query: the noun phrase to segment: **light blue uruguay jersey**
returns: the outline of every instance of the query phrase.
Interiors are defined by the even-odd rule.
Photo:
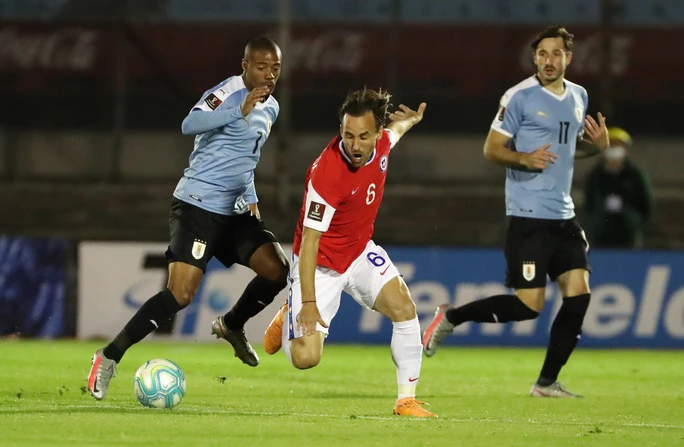
[[[248,211],[247,205],[258,201],[254,184],[254,171],[260,158],[261,150],[279,113],[279,104],[272,95],[262,103],[257,103],[255,109],[246,117],[242,116],[241,105],[248,92],[241,75],[236,75],[229,78],[204,93],[201,100],[193,107],[186,121],[200,111],[213,113],[210,118],[221,117],[221,126],[197,134],[194,141],[194,148],[189,159],[189,166],[185,171],[174,192],[174,197],[209,211],[224,215],[242,214]]]
[[[499,110],[492,123],[491,128],[511,138],[511,150],[528,153],[551,142],[550,150],[559,157],[543,171],[531,171],[523,169],[506,168],[506,215],[546,219],[566,220],[574,217],[574,205],[570,194],[574,168],[574,158],[578,139],[582,136],[588,103],[587,91],[581,86],[565,80],[565,92],[559,96],[542,87],[536,76],[532,76],[508,90],[501,99]]]

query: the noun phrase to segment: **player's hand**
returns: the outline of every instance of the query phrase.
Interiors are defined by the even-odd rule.
[[[325,328],[329,327],[322,319],[315,301],[307,300],[303,300],[302,305],[302,309],[297,318],[297,328],[301,330],[304,336],[315,334],[316,330],[316,322]]]
[[[248,207],[251,215],[255,216],[258,220],[261,220],[259,211],[258,206],[256,203],[250,203],[252,204],[248,204]]]
[[[422,120],[426,107],[426,103],[422,102],[419,106],[417,112],[402,104],[399,105],[399,110],[392,112],[389,116],[391,122],[405,122],[411,126],[415,125]]]
[[[598,123],[594,118],[589,115],[586,116],[585,121],[585,133],[592,143],[602,151],[606,149],[609,145],[609,140],[605,117],[599,112],[598,115]]]
[[[547,150],[551,147],[551,143],[547,143],[547,144],[537,149],[530,153],[523,154],[520,161],[522,165],[531,170],[543,170],[548,168],[550,164],[554,164],[556,159],[558,158],[558,155]]]
[[[243,117],[246,117],[255,107],[257,103],[263,101],[269,93],[269,87],[265,86],[257,87],[251,90],[245,98],[242,103],[241,108]]]

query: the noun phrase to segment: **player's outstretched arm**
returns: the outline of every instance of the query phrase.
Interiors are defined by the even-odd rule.
[[[409,130],[416,124],[422,120],[424,112],[426,108],[426,103],[421,103],[416,111],[413,110],[403,104],[399,105],[399,109],[389,115],[391,121],[387,127],[389,129],[396,135],[397,141]]]
[[[328,326],[322,319],[319,312],[316,301],[315,286],[315,274],[320,240],[322,232],[306,227],[303,228],[299,257],[299,270],[301,289],[302,305],[302,309],[297,318],[297,324],[302,330],[304,336],[316,334],[316,322],[327,328]]]
[[[257,87],[250,91],[240,105],[225,109],[220,109],[208,111],[205,110],[193,109],[184,120],[181,127],[183,135],[196,135],[210,131],[227,125],[241,118],[247,117],[254,109],[257,103],[263,101],[269,91],[268,87]]]
[[[227,125],[241,118],[242,114],[240,106],[236,106],[228,109],[211,111],[195,110],[189,113],[182,123],[181,130],[184,135],[196,135],[210,131]]]

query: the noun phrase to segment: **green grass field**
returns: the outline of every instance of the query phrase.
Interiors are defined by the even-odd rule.
[[[443,349],[433,358],[424,360],[418,397],[427,401],[440,419],[422,420],[391,416],[396,393],[395,374],[388,346],[328,346],[322,364],[310,371],[296,371],[282,354],[268,356],[259,349],[261,365],[251,369],[232,357],[232,351],[226,343],[204,344],[143,343],[132,348],[124,359],[104,401],[96,402],[83,390],[92,352],[102,344],[65,341],[59,342],[0,340],[0,446],[216,446],[474,446],[684,446],[684,363],[681,352],[578,350],[560,377],[570,390],[587,395],[581,400],[532,399],[527,394],[543,359],[542,349]],[[189,385],[183,403],[171,410],[147,409],[138,403],[133,392],[133,373],[145,360],[160,357],[172,359],[184,369]]]

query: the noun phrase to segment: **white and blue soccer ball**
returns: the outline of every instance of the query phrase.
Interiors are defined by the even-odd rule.
[[[146,362],[138,369],[135,375],[134,386],[134,391],[139,402],[144,406],[158,408],[172,408],[180,403],[186,391],[186,378],[184,373],[180,367],[175,363],[166,359],[154,359]]]

